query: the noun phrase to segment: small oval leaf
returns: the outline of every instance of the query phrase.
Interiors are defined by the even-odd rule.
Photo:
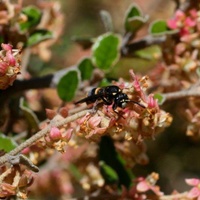
[[[126,30],[132,32],[136,32],[146,23],[147,19],[148,18],[141,17],[137,16],[139,17],[133,17],[128,19],[127,21]]]
[[[0,150],[5,150],[3,151],[8,152],[12,150],[16,147],[17,147],[17,145],[12,138],[8,137],[1,133],[0,134]]]
[[[72,100],[74,97],[76,91],[78,87],[79,81],[78,71],[74,70],[70,70],[72,71],[68,71],[60,80],[57,86],[57,90],[59,97],[64,101],[68,101],[66,102],[72,101]]]
[[[158,104],[161,105],[164,103],[165,99],[165,98],[161,93],[157,93],[155,94],[154,95],[154,99],[157,99],[158,100]]]
[[[112,32],[113,30],[113,25],[112,18],[109,12],[105,10],[101,10],[100,13],[101,18],[105,28],[105,30],[109,32],[109,31]]]
[[[25,46],[32,46],[37,44],[43,41],[48,39],[52,39],[53,37],[53,36],[52,32],[47,30],[41,29],[39,30],[37,30],[32,33],[29,37],[27,41],[27,45]]]
[[[157,35],[166,34],[167,31],[169,31],[167,25],[166,21],[162,20],[156,20],[158,21],[154,21],[151,25],[149,30],[151,34]]]
[[[26,106],[26,102],[25,102],[24,98],[20,98],[20,104],[19,106],[23,113],[25,117],[27,122],[28,122],[29,128],[30,130],[35,132],[38,131],[39,131],[39,120],[36,115],[31,109]]]
[[[99,163],[100,167],[100,171],[105,180],[107,184],[111,184],[118,183],[119,179],[118,175],[114,169],[110,166],[105,163],[104,161],[100,161]]]
[[[133,4],[128,8],[125,18],[125,22],[124,23],[125,29],[126,31],[130,31],[132,32],[134,30],[136,29],[134,28],[133,27],[134,24],[132,24],[135,17],[136,18],[138,17],[143,19],[141,10],[138,5],[134,4]],[[132,21],[131,23],[129,22]]]
[[[120,38],[118,35],[110,33],[106,33],[108,34],[100,35],[102,36],[98,37],[92,48],[92,61],[94,64],[94,65],[103,70],[109,70],[109,68],[113,66],[119,59],[120,51],[119,46],[120,48]]]
[[[40,10],[37,7],[33,6],[29,6],[24,8],[23,7],[22,13],[27,16],[27,21],[23,22],[20,23],[20,29],[21,31],[25,31],[39,24],[42,14]]]
[[[84,80],[89,80],[91,78],[94,67],[90,58],[84,58],[83,61],[82,59],[78,65],[78,69],[80,70],[81,74],[81,79]]]

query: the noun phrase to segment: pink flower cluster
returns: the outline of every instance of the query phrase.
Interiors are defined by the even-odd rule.
[[[194,28],[197,24],[198,26],[198,14],[197,10],[193,9],[189,11],[189,15],[187,16],[183,11],[179,10],[176,11],[174,18],[167,21],[167,24],[170,29],[178,29],[180,30],[180,34],[181,36],[190,34],[193,30],[193,26]]]
[[[191,179],[187,179],[185,180],[188,185],[193,186],[192,188],[188,193],[187,197],[191,199],[197,198],[197,200],[200,200],[200,179],[193,178]]]
[[[1,51],[0,52],[0,89],[5,89],[13,83],[17,76],[20,72],[20,65],[19,50],[13,50],[11,45],[2,43],[1,46],[3,50]]]

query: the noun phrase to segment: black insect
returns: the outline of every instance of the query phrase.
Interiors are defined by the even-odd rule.
[[[144,108],[146,107],[142,105],[141,104],[135,101],[129,100],[127,94],[123,93],[121,89],[117,86],[111,85],[112,86],[100,87],[94,88],[89,92],[87,97],[75,102],[75,104],[86,102],[88,104],[94,103],[100,101],[101,101],[106,105],[110,105],[112,104],[113,111],[115,111],[117,107],[124,108],[125,108],[128,102],[131,102],[136,104]]]

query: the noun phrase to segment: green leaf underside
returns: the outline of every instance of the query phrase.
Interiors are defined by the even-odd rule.
[[[91,78],[94,67],[90,58],[85,58],[82,60],[81,61],[78,66],[79,71],[80,69],[81,75],[81,79],[84,80],[89,80]]]
[[[119,180],[118,174],[116,172],[113,168],[108,165],[103,161],[100,161],[100,167],[101,173],[106,180],[106,183],[111,183],[109,184],[117,183]]]
[[[128,19],[127,22],[127,30],[132,31],[130,32],[135,32],[141,28],[144,24],[146,21],[147,20],[142,17],[138,17],[140,16],[136,17],[133,17]]]
[[[119,57],[119,51],[120,39],[117,35],[110,33],[109,34],[105,34],[99,37],[93,46],[92,51],[92,60],[94,64],[94,65],[103,70],[109,70],[110,66],[111,67],[118,61]]]
[[[39,129],[39,121],[36,115],[31,109],[26,106],[26,101],[25,103],[24,98],[21,98],[20,100],[20,104],[19,106],[23,113],[29,125],[30,130],[34,131],[38,131]]]
[[[101,139],[99,146],[99,153],[100,167],[102,162],[105,163],[103,170],[103,172],[101,169],[101,173],[104,178],[104,179],[108,184],[112,184],[114,182],[110,182],[108,181],[113,181],[118,182],[118,186],[124,185],[125,187],[129,188],[132,183],[132,180],[134,176],[135,175],[131,174],[130,170],[126,168],[124,164],[125,162],[119,155],[115,148],[113,141],[110,137],[106,136],[103,136]],[[106,166],[106,170],[105,168]]]
[[[161,48],[157,45],[153,45],[148,47],[147,47],[141,50],[136,51],[135,54],[137,56],[141,58],[151,60],[155,60],[161,58],[162,54]]]
[[[78,76],[78,72],[74,70],[70,70],[72,71],[67,72],[60,80],[57,86],[57,90],[59,97],[64,101],[68,101],[66,102],[72,101],[72,100],[74,97],[76,91],[78,87],[79,80]]]
[[[106,77],[108,78],[117,79],[120,77],[124,78],[125,79],[129,79],[130,77],[129,70],[132,69],[135,71],[133,72],[145,73],[146,75],[147,70],[149,70],[155,67],[155,65],[157,62],[157,60],[149,60],[137,57],[130,58],[124,57],[125,58],[121,58],[115,65],[107,74],[106,72]]]
[[[32,33],[28,39],[27,44],[27,46],[32,46],[38,44],[38,43],[48,39],[52,39],[53,37],[53,36],[52,32],[51,32],[47,30],[44,30],[40,29],[42,30],[37,30],[33,33]]]
[[[112,33],[113,29],[113,25],[112,18],[109,12],[105,10],[101,10],[100,15],[106,31],[111,31]]]
[[[27,6],[29,7],[25,7],[22,11],[23,14],[27,16],[27,21],[21,23],[20,26],[21,31],[25,31],[39,24],[42,14],[41,12],[37,7],[33,6]]]
[[[133,4],[129,9],[126,15],[125,20],[125,29],[128,31],[135,31],[142,25],[138,26],[138,24],[136,29],[136,22],[137,21],[133,22],[134,18],[135,20],[140,18],[140,19],[144,18],[142,17],[142,13],[139,7],[135,4]]]
[[[0,150],[5,150],[3,151],[8,152],[14,149],[17,145],[14,141],[15,140],[13,140],[9,137],[5,136],[4,134],[0,133]]]

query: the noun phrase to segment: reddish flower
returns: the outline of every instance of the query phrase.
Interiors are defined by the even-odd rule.
[[[159,187],[155,185],[155,184],[159,178],[159,175],[156,173],[152,173],[148,176],[146,177],[148,178],[143,179],[145,178],[139,178],[138,181],[139,182],[136,187],[137,191],[142,192],[147,192],[149,190],[153,191],[153,192],[159,196],[163,195],[162,191],[161,193]]]
[[[189,17],[187,17],[184,22],[185,26],[192,27],[196,25],[196,21],[192,19]]]
[[[153,95],[149,95],[147,102],[148,106],[148,108],[156,108],[157,110],[158,107],[157,100],[153,98]]]
[[[193,199],[193,198],[197,198],[197,200],[200,200],[200,179],[193,178],[191,179],[187,179],[185,180],[188,185],[193,186],[193,187],[188,193],[187,197]]]
[[[61,139],[62,137],[60,130],[56,127],[52,127],[50,131],[50,135],[49,133],[50,138],[54,141]]]
[[[1,46],[3,50],[1,51],[0,52],[0,89],[5,89],[10,85],[13,83],[20,71],[20,67],[19,50],[13,50],[11,45],[7,44],[1,44]]]

